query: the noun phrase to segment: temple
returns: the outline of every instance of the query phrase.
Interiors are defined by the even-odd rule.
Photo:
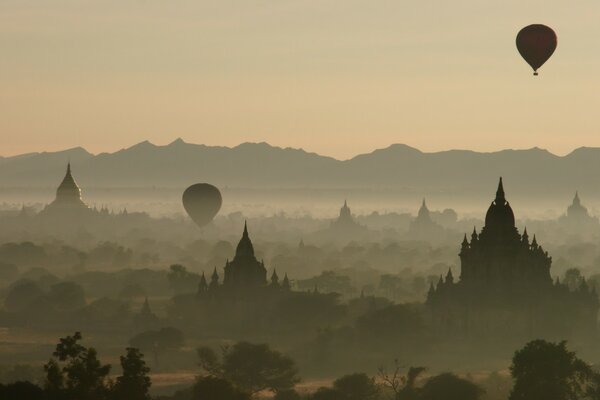
[[[347,204],[347,201],[344,201],[344,205],[341,207],[340,212],[338,218],[331,223],[331,229],[342,229],[355,228],[360,225],[355,222],[350,209]]]
[[[266,284],[266,276],[267,272],[263,262],[259,262],[256,258],[254,253],[254,249],[248,233],[247,224],[245,224],[242,237],[237,246],[235,255],[232,261],[227,260],[224,270],[224,286],[262,286]]]
[[[346,240],[364,236],[368,231],[366,227],[356,222],[346,201],[344,203],[340,210],[338,218],[331,222],[331,226],[327,232],[338,239]]]
[[[451,270],[435,285],[431,285],[427,298],[427,305],[430,311],[431,322],[440,332],[455,333],[465,336],[481,336],[515,334],[521,337],[546,337],[553,334],[566,337],[575,332],[582,334],[595,331],[598,306],[597,294],[584,283],[573,292],[558,281],[553,283],[550,271],[552,259],[537,242],[535,235],[530,242],[526,228],[521,236],[515,225],[514,213],[506,197],[501,177],[495,198],[490,205],[485,218],[485,225],[479,233],[474,229],[469,242],[465,234],[459,255],[462,270],[457,282]]]
[[[559,218],[559,223],[565,228],[570,231],[580,233],[590,230],[595,231],[598,227],[599,223],[598,219],[590,215],[586,207],[581,202],[578,192],[576,191],[571,205],[567,209],[566,214]]]
[[[443,227],[434,221],[426,204],[425,198],[423,198],[421,206],[415,219],[410,222],[408,234],[414,239],[420,239],[435,240],[440,238],[444,233]]]
[[[82,201],[81,190],[74,179],[71,172],[71,167],[70,162],[67,165],[66,173],[61,183],[56,190],[56,196],[54,201],[46,206],[42,212],[44,214],[62,214],[66,215],[71,214],[79,214],[82,212],[89,212],[90,210],[88,206]]]

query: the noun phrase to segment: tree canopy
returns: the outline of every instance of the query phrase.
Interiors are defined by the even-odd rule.
[[[582,398],[593,376],[590,366],[578,358],[575,353],[568,350],[565,341],[553,343],[542,340],[535,340],[530,342],[523,348],[515,352],[510,370],[515,383],[509,400],[574,400]]]
[[[293,360],[279,352],[271,349],[265,344],[254,344],[246,342],[239,342],[232,346],[222,348],[221,358],[210,348],[204,347],[198,348],[199,365],[208,375],[228,380],[241,389],[251,394],[255,394],[264,390],[275,392],[292,388],[299,380],[297,376],[297,369]]]

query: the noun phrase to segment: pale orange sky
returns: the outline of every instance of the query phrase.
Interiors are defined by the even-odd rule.
[[[204,1],[200,0],[1,0],[0,11],[0,155],[83,146],[91,152],[112,151],[145,140],[164,145],[179,136],[188,142],[230,146],[249,141],[266,141],[274,145],[298,147],[343,159],[394,143],[405,143],[426,151],[460,148],[489,151],[505,148],[543,147],[562,155],[579,146],[600,146],[600,22],[600,4],[597,0],[541,1],[504,0],[492,2],[472,0],[439,1],[343,0]],[[536,79],[515,49],[514,38],[520,28],[531,23],[544,23],[554,28],[559,38],[558,50]]]

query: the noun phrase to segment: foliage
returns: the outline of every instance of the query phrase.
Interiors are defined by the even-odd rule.
[[[250,400],[251,396],[248,394],[236,388],[232,383],[225,379],[213,376],[199,377],[193,389],[192,400]]]
[[[476,400],[480,399],[484,392],[479,386],[467,380],[460,378],[453,374],[449,373],[445,373],[428,379],[420,391],[420,400]]]
[[[356,323],[357,329],[361,337],[376,343],[384,344],[392,342],[397,342],[398,337],[417,337],[423,330],[423,325],[420,313],[409,305],[400,304],[396,305],[392,305],[379,309],[373,310],[359,318]]]
[[[515,352],[510,370],[515,382],[513,389],[510,395],[510,400],[573,400],[580,399],[588,389],[588,385],[593,377],[591,368],[583,361],[576,357],[575,353],[567,350],[566,342],[553,343],[542,340],[536,340],[529,343],[523,348]]]
[[[183,293],[190,293],[195,291],[199,282],[200,278],[197,274],[189,272],[186,267],[180,264],[174,264],[170,266],[170,268],[167,277],[170,285],[174,293],[180,294]]]
[[[4,301],[5,307],[10,310],[20,310],[32,304],[36,300],[43,296],[43,290],[38,284],[30,280],[22,280],[13,284],[9,289]]]
[[[301,397],[298,392],[297,392],[293,389],[286,389],[278,392],[277,392],[273,398],[273,400],[301,400]]]
[[[143,332],[133,337],[130,341],[130,346],[147,351],[152,352],[156,364],[158,364],[158,359],[159,355],[165,352],[178,349],[183,345],[184,341],[183,333],[177,329],[172,327],[166,327],[156,331],[152,330]]]
[[[48,296],[48,300],[56,307],[60,310],[73,310],[85,306],[85,296],[83,288],[78,284],[71,282],[60,282],[51,286],[49,295]]]
[[[147,400],[150,398],[148,392],[151,385],[151,380],[148,374],[151,369],[147,367],[142,354],[138,349],[130,347],[126,349],[126,355],[120,357],[120,361],[122,369],[122,375],[117,378],[114,386],[112,395],[114,400]]]
[[[343,395],[337,390],[333,388],[321,387],[314,393],[310,396],[310,400],[344,400]]]
[[[70,400],[93,400],[105,398],[106,390],[105,381],[110,370],[110,365],[102,365],[98,359],[96,349],[83,347],[79,342],[82,338],[81,333],[77,332],[72,336],[68,336],[60,339],[53,356],[44,367],[47,375],[45,386],[50,398]]]
[[[386,387],[392,391],[396,400],[413,400],[418,398],[416,384],[418,378],[426,369],[423,367],[410,367],[406,375],[403,375],[397,358],[394,362],[394,368],[391,372],[381,366],[378,371],[378,376],[384,387]]]
[[[379,390],[373,378],[369,378],[365,373],[356,373],[354,374],[346,375],[334,381],[333,388],[341,394],[345,400],[373,400],[377,398],[379,393]]]
[[[15,382],[15,383],[4,385],[0,384],[0,399],[5,400],[43,400],[46,398],[43,389],[36,385],[30,382]]]
[[[295,364],[293,360],[277,351],[271,350],[267,344],[253,344],[246,342],[239,342],[230,347],[223,347],[220,361],[213,349],[205,347],[198,348],[199,364],[205,374],[230,381],[241,389],[252,394],[265,390],[276,392],[283,390],[290,389],[299,381]]]

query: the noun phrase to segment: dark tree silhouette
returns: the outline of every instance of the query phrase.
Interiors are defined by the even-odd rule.
[[[43,390],[38,386],[30,382],[16,382],[6,385],[0,384],[0,399],[5,400],[45,400],[46,398]]]
[[[9,310],[14,311],[22,310],[24,308],[28,306],[45,294],[38,284],[30,280],[21,280],[11,285],[4,300],[5,307]]]
[[[183,293],[190,293],[194,292],[197,287],[200,278],[197,274],[189,272],[186,267],[180,264],[174,264],[170,266],[169,272],[167,276],[169,283],[174,293],[180,294]]]
[[[413,400],[418,398],[416,383],[418,378],[426,369],[423,367],[410,367],[406,375],[403,375],[398,360],[394,360],[394,369],[390,371],[383,367],[378,368],[378,376],[383,385],[392,391],[396,400]]]
[[[238,389],[230,382],[224,379],[212,376],[208,376],[204,377],[199,377],[193,388],[191,400],[250,400],[252,396]]]
[[[148,392],[151,385],[151,380],[148,374],[151,369],[147,367],[142,354],[138,349],[130,347],[126,349],[126,355],[120,357],[120,361],[122,368],[122,375],[116,378],[111,399],[118,400],[147,400],[150,398]]]
[[[322,387],[310,396],[310,400],[345,400],[344,395],[334,388]]]
[[[467,380],[458,377],[450,373],[445,373],[433,377],[429,379],[420,390],[420,394],[419,398],[423,400],[476,400],[480,399],[484,392],[479,386]]]
[[[542,340],[536,340],[529,343],[523,348],[515,352],[510,370],[515,383],[509,400],[574,400],[582,398],[588,387],[593,377],[591,367],[577,357],[574,352],[568,351],[565,340],[559,343],[553,343]]]
[[[301,398],[300,394],[293,389],[287,389],[277,392],[273,398],[273,400],[301,400]]]
[[[68,310],[74,310],[85,306],[85,296],[83,288],[78,284],[71,282],[60,282],[51,286],[50,291],[48,295],[48,299],[57,309],[65,311]]]
[[[206,374],[228,380],[241,389],[253,395],[264,390],[269,390],[276,393],[282,390],[291,389],[299,381],[295,364],[292,359],[276,351],[272,350],[265,344],[253,344],[246,342],[238,342],[233,347],[223,347],[221,360],[212,349],[205,347],[198,348],[199,364]]]
[[[110,370],[110,365],[102,365],[98,359],[95,348],[86,348],[78,343],[82,338],[81,333],[77,332],[72,336],[68,336],[60,339],[53,356],[44,367],[46,374],[46,390],[49,399],[82,400],[94,400],[101,399],[105,396],[107,389],[105,385],[105,381]]]
[[[346,375],[334,381],[333,388],[342,394],[343,398],[347,400],[373,400],[377,398],[379,393],[379,389],[375,383],[374,379],[369,377],[363,373],[356,373],[354,374]]]

